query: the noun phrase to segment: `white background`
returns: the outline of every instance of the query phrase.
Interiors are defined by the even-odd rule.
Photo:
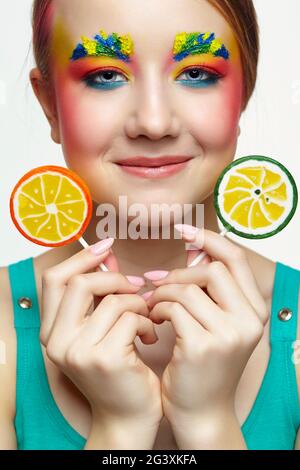
[[[2,216],[0,226],[0,266],[42,253],[45,249],[29,242],[19,234],[11,221],[8,206],[10,194],[15,184],[23,174],[35,167],[45,164],[65,165],[60,146],[54,144],[50,138],[49,126],[32,92],[28,77],[29,71],[32,66],[30,13],[32,0],[1,0],[0,31],[0,132],[1,141],[0,212]],[[294,176],[299,190],[300,186],[300,81],[299,27],[300,9],[300,0],[255,0],[261,32],[261,53],[257,86],[253,97],[241,121],[242,132],[236,157],[254,154],[270,156],[282,162]],[[240,242],[274,261],[280,261],[300,270],[299,236],[300,232],[300,205],[294,217],[284,230],[272,238],[253,241],[239,238]]]

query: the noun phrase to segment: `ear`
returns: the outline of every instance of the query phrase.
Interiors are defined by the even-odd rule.
[[[57,114],[54,97],[53,91],[49,85],[42,76],[41,71],[37,68],[33,68],[30,73],[30,81],[34,92],[43,110],[50,125],[51,129],[51,137],[54,142],[58,144],[62,143],[61,142]]]

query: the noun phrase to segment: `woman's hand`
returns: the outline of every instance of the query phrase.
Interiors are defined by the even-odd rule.
[[[252,353],[262,336],[264,327],[268,317],[266,304],[259,290],[243,250],[218,234],[205,230],[203,249],[213,259],[211,263],[185,269],[178,269],[171,272],[162,280],[153,282],[156,288],[147,302],[150,310],[150,317],[156,324],[166,320],[171,321],[177,336],[172,358],[165,370],[162,379],[162,399],[164,412],[171,424],[178,428],[187,429],[186,423],[191,423],[191,430],[196,423],[208,423],[218,417],[234,415],[234,401],[237,384]],[[203,238],[199,232],[194,239],[194,243]]]
[[[109,253],[107,248],[103,253],[95,255],[90,249],[86,249],[44,272],[42,286],[42,321],[40,337],[48,356],[74,383],[89,401],[92,409],[93,419],[102,425],[120,427],[126,423],[139,424],[139,430],[158,426],[162,416],[162,410],[159,378],[139,358],[134,341],[138,335],[144,344],[154,344],[157,340],[154,325],[148,317],[149,312],[145,300],[137,294],[140,287],[132,284],[125,276],[116,272],[87,272],[97,269],[100,262],[105,260]],[[94,296],[99,296],[102,300],[93,312],[87,313],[93,304]]]

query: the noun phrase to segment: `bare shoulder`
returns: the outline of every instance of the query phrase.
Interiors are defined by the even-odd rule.
[[[14,327],[13,312],[13,308],[10,287],[8,271],[7,267],[0,267],[0,355],[0,377],[1,389],[0,412],[0,421],[6,425],[0,427],[0,449],[14,449],[16,445],[13,423],[15,414],[16,366],[16,337]]]

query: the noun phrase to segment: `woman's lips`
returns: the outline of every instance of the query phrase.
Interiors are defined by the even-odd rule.
[[[186,162],[174,164],[166,165],[159,167],[147,167],[133,166],[119,165],[122,170],[126,172],[140,177],[147,178],[161,178],[170,176],[175,174],[179,172],[187,166],[188,162],[187,160]]]

